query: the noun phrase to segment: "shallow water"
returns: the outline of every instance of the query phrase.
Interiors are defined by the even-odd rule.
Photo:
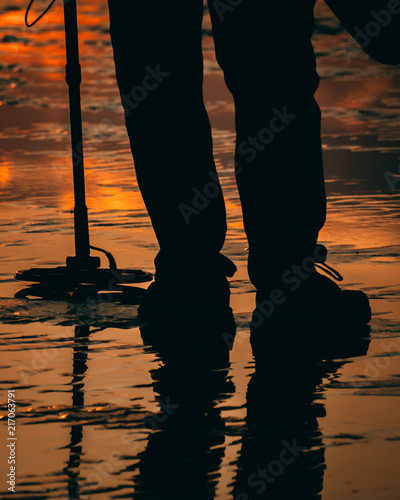
[[[189,339],[181,338],[175,349],[153,341],[158,337],[136,318],[136,306],[110,304],[47,302],[11,298],[22,285],[13,279],[14,270],[32,267],[63,265],[66,255],[73,255],[72,190],[68,130],[68,104],[64,78],[62,11],[59,2],[34,31],[23,28],[24,1],[3,1],[0,7],[0,193],[1,404],[1,493],[6,494],[7,390],[14,389],[17,403],[17,498],[196,498],[241,499],[265,497],[265,485],[270,485],[269,498],[285,498],[302,493],[304,498],[340,499],[397,499],[399,495],[400,424],[398,418],[400,403],[400,271],[399,256],[400,140],[397,132],[400,122],[400,69],[372,62],[357,49],[323,4],[318,2],[315,40],[321,83],[317,96],[323,112],[323,139],[329,215],[320,240],[329,247],[329,262],[345,276],[345,287],[362,289],[370,295],[373,313],[370,331],[359,332],[358,340],[338,344],[317,363],[295,358],[269,344],[260,365],[273,368],[256,372],[247,328],[256,297],[246,275],[246,245],[233,173],[234,120],[232,103],[215,60],[207,15],[204,23],[205,93],[214,135],[216,160],[227,202],[229,229],[224,251],[240,268],[232,281],[232,305],[238,330],[228,361],[224,350],[207,365],[202,354],[206,340],[194,342],[195,325],[183,325]],[[92,244],[113,251],[120,267],[152,270],[157,246],[136,183],[115,82],[105,3],[88,0],[79,7],[86,162],[86,179]],[[281,470],[280,454],[295,442],[303,448],[290,469]],[[166,324],[160,333],[168,337],[178,326]],[[268,480],[259,471],[266,468]]]

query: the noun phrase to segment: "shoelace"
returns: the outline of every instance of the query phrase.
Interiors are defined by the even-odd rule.
[[[315,263],[314,266],[324,272],[331,277],[337,281],[343,281],[343,278],[340,273],[330,266],[323,262],[321,263]]]
[[[314,265],[314,266],[324,272],[331,277],[337,281],[343,281],[343,278],[340,273],[330,266],[325,262],[328,254],[328,251],[324,245],[317,243],[315,250],[319,252],[319,257],[318,261]],[[321,257],[321,253],[324,255]]]

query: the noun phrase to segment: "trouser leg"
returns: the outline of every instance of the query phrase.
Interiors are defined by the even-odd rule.
[[[118,83],[139,186],[160,246],[160,251],[156,259],[156,272],[160,275],[165,274],[174,266],[188,270],[199,269],[213,261],[223,245],[226,231],[226,218],[224,202],[213,159],[211,128],[203,101],[202,85],[203,79],[203,65],[201,45],[201,27],[203,12],[202,0],[176,0],[169,2],[162,0],[145,1],[141,0],[109,0],[110,28]]]
[[[310,40],[314,25],[313,8],[316,0],[275,0],[238,0],[234,2],[208,0],[212,19],[217,59],[224,73],[225,81],[235,101],[237,142],[235,157],[237,182],[243,210],[244,223],[249,245],[249,276],[258,289],[266,288],[278,279],[286,269],[312,253],[320,230],[325,222],[326,206],[320,136],[320,110],[313,97],[319,82],[312,45]]]

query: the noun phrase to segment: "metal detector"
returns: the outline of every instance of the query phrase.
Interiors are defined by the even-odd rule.
[[[84,293],[95,294],[100,291],[123,291],[131,295],[135,289],[131,287],[124,287],[122,284],[147,282],[152,280],[152,274],[139,270],[118,269],[114,258],[111,253],[97,247],[90,245],[88,219],[85,192],[81,102],[80,90],[81,78],[81,67],[79,61],[78,28],[76,0],[63,0],[64,8],[66,59],[66,80],[69,91],[69,103],[73,172],[74,199],[75,203],[74,212],[75,256],[66,257],[66,266],[51,268],[33,268],[16,272],[15,277],[18,280],[34,282],[27,288],[16,293],[15,297],[22,297],[33,296],[45,298],[70,298]],[[25,16],[25,22],[28,27],[35,25],[50,9],[57,0],[52,0],[48,6],[34,22],[28,23],[28,15],[34,0],[30,0]],[[107,256],[109,263],[109,269],[100,268],[100,257],[90,256],[90,249],[102,252]]]

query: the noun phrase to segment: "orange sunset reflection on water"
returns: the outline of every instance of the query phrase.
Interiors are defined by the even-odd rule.
[[[180,435],[180,425],[154,430],[151,426],[168,406],[156,391],[171,389],[167,364],[146,339],[146,331],[137,320],[137,307],[106,303],[14,300],[14,293],[22,286],[12,278],[17,269],[63,265],[74,250],[73,217],[74,200],[69,131],[68,94],[64,76],[65,62],[62,1],[58,2],[37,26],[30,30],[23,25],[26,0],[3,0],[0,7],[0,307],[2,314],[0,345],[3,392],[15,385],[19,405],[18,428],[21,449],[18,465],[21,490],[24,497],[75,498],[77,485],[98,500],[138,495],[142,498],[161,498],[146,493],[136,466],[148,456],[181,449],[170,436]],[[309,439],[307,457],[316,452],[320,462],[310,465],[310,473],[326,474],[317,479],[323,500],[358,496],[375,500],[391,500],[400,488],[395,468],[399,454],[398,398],[399,348],[400,218],[400,68],[382,66],[366,58],[339,26],[322,0],[318,0],[314,42],[321,80],[317,96],[323,115],[322,137],[329,216],[319,238],[329,248],[329,262],[345,276],[344,286],[369,293],[374,313],[370,338],[366,333],[360,351],[337,351],[323,375],[318,372],[312,415],[298,436]],[[200,380],[200,396],[189,394],[191,408],[185,423],[182,449],[204,449],[204,463],[187,460],[186,464],[198,466],[218,500],[231,498],[236,480],[253,462],[244,460],[247,440],[263,444],[248,413],[248,396],[254,388],[254,362],[249,341],[249,323],[255,300],[255,290],[249,282],[246,268],[247,246],[234,174],[234,108],[214,56],[210,19],[205,12],[203,39],[205,75],[204,93],[213,129],[215,159],[224,192],[228,217],[228,231],[224,251],[239,267],[231,282],[231,302],[237,325],[237,335],[228,366],[206,377]],[[138,188],[117,87],[108,30],[107,1],[79,0],[80,52],[83,73],[82,98],[86,188],[91,243],[114,253],[119,266],[153,271],[158,246]],[[281,393],[291,419],[301,413],[294,404],[303,372],[300,368],[288,377]],[[268,384],[280,383],[274,373],[257,395],[259,400],[266,399],[262,419],[276,411]],[[207,382],[217,396],[200,412]],[[192,365],[186,373],[179,367],[177,385],[195,376]],[[282,360],[281,371],[287,364],[283,353],[272,350],[272,356]],[[36,2],[30,15],[32,20],[46,2]],[[186,278],[177,269],[175,278],[186,285]],[[148,467],[153,475],[163,471],[163,467]],[[265,438],[264,419],[259,433]],[[268,232],[268,219],[260,231]],[[105,471],[99,481],[94,474]]]
[[[1,12],[3,40],[12,32],[14,37],[0,47],[2,59],[3,77],[0,98],[3,103],[0,133],[0,145],[6,153],[2,161],[0,182],[4,203],[11,199],[27,202],[30,198],[44,201],[47,197],[53,206],[65,211],[73,206],[72,179],[69,156],[68,134],[67,91],[64,80],[64,42],[62,29],[63,15],[61,5],[57,4],[35,29],[30,31],[22,25],[24,2],[16,2],[15,10]],[[323,141],[325,150],[328,194],[331,186],[335,187],[334,196],[340,196],[340,182],[345,183],[343,208],[353,195],[377,191],[391,199],[383,181],[378,185],[364,183],[360,191],[350,169],[346,173],[347,179],[341,179],[330,159],[330,149],[357,150],[371,149],[378,151],[385,149],[382,160],[389,167],[395,168],[394,159],[400,143],[393,139],[393,122],[399,120],[387,103],[397,92],[398,72],[368,62],[358,53],[349,64],[342,52],[334,47],[328,37],[318,34],[315,37],[316,52],[323,54],[319,59],[322,80],[318,94],[319,103],[325,112]],[[84,129],[88,146],[85,150],[88,209],[145,211],[137,188],[116,85],[113,75],[112,53],[107,34],[108,17],[105,5],[83,1],[79,8],[81,60],[84,74],[82,89]],[[222,179],[232,231],[242,231],[239,203],[232,172],[227,173],[216,152],[216,163],[224,168]],[[329,236],[354,220],[354,209],[340,211],[333,208],[328,218]],[[213,88],[207,87],[207,64],[215,64],[215,55],[206,51],[206,96],[212,100]],[[221,106],[215,111],[211,105],[210,116],[217,135],[221,111]],[[112,125],[103,137],[95,139],[103,120]],[[352,69],[367,73],[378,72],[374,78],[360,78]],[[222,95],[232,117],[231,99],[226,89]],[[344,33],[338,33],[338,47],[349,42]],[[383,247],[391,242],[391,230],[385,238],[381,233]],[[230,141],[224,149],[232,155],[233,145]],[[361,219],[369,205],[359,206]],[[363,245],[368,246],[368,235],[362,235]],[[374,110],[379,108],[381,116],[374,116]],[[205,45],[211,39],[205,37]]]

